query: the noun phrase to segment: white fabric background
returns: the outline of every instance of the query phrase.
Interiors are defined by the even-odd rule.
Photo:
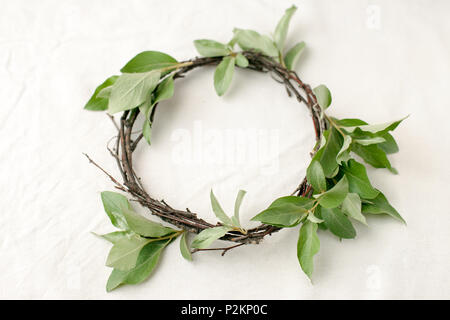
[[[449,114],[450,62],[449,57],[450,5],[449,1],[238,1],[99,1],[38,1],[0,0],[0,120],[1,144],[0,167],[2,212],[0,216],[0,298],[151,299],[224,299],[450,298],[450,213],[448,208],[449,154],[448,122]],[[341,241],[326,232],[320,232],[321,248],[315,259],[314,285],[310,283],[299,267],[296,256],[297,229],[284,230],[267,239],[262,245],[242,247],[221,257],[217,252],[196,254],[193,264],[181,259],[176,242],[166,250],[155,273],[143,285],[125,286],[107,295],[104,288],[110,271],[104,264],[110,244],[89,233],[113,231],[102,207],[98,193],[112,189],[112,183],[83,157],[82,152],[87,153],[112,173],[119,174],[105,147],[116,131],[105,115],[81,110],[95,87],[137,53],[146,50],[160,50],[183,60],[197,55],[191,41],[201,37],[229,41],[233,27],[250,28],[270,34],[283,12],[293,2],[300,7],[291,24],[288,43],[304,40],[308,47],[297,69],[302,79],[314,86],[324,82],[331,90],[334,99],[329,114],[339,117],[360,117],[374,124],[411,115],[395,132],[401,151],[390,158],[401,174],[395,176],[384,170],[369,170],[373,184],[383,190],[408,223],[407,227],[389,218],[369,217],[370,229],[357,224],[357,239]],[[212,79],[213,68],[204,68],[189,75],[189,80],[177,80],[174,99],[162,104],[156,115],[152,148],[141,147],[137,152],[137,168],[152,194],[179,208],[189,207],[214,222],[209,205],[209,191],[212,187],[225,208],[231,211],[236,193],[240,187],[248,191],[242,210],[244,225],[251,226],[249,219],[277,197],[290,193],[304,175],[313,141],[312,125],[306,109],[287,97],[283,88],[267,76],[238,70],[229,91],[222,99],[215,95]],[[270,174],[263,174],[258,163],[220,163],[220,155],[210,154],[211,142],[194,136],[195,126],[200,126],[207,134],[252,128],[263,133],[257,140],[243,140],[246,148],[263,141],[269,132],[277,138],[270,156],[257,158],[276,167]],[[181,131],[204,147],[203,159],[175,158],[180,142],[175,139]],[[228,155],[236,145],[218,144]]]

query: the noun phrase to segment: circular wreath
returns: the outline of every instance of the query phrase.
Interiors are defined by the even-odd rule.
[[[298,43],[282,55],[289,22],[297,7],[291,6],[285,13],[277,25],[272,39],[253,30],[233,29],[233,39],[226,44],[211,40],[195,40],[194,45],[202,56],[181,62],[164,53],[156,51],[145,51],[134,57],[121,69],[122,75],[110,77],[97,88],[84,109],[96,111],[106,110],[118,130],[114,148],[107,148],[114,158],[122,178],[121,182],[86,155],[87,159],[112,179],[116,188],[128,194],[135,201],[163,220],[178,228],[174,229],[149,220],[134,212],[127,198],[119,193],[107,191],[100,193],[104,208],[113,225],[121,230],[100,236],[113,243],[105,265],[114,268],[107,284],[107,291],[112,290],[122,284],[133,284],[141,282],[149,276],[166,246],[180,235],[180,251],[185,259],[192,260],[192,252],[208,250],[221,250],[223,256],[228,250],[247,244],[259,244],[264,237],[284,228],[290,228],[301,224],[297,249],[297,254],[301,268],[310,278],[313,270],[313,257],[319,250],[318,228],[328,229],[341,239],[351,239],[357,235],[351,220],[366,224],[365,214],[387,214],[399,220],[404,221],[381,192],[371,185],[364,165],[353,158],[353,152],[375,168],[386,168],[395,173],[386,155],[398,151],[398,146],[389,131],[394,130],[402,120],[372,126],[359,119],[338,119],[328,116],[325,111],[331,103],[331,92],[323,85],[313,88],[303,82],[293,69],[305,46],[304,42]],[[215,224],[206,221],[190,210],[177,210],[164,201],[153,198],[145,189],[133,166],[133,151],[144,138],[150,145],[151,127],[158,104],[173,95],[175,79],[182,78],[190,71],[203,66],[217,66],[214,75],[214,86],[219,97],[225,93],[232,80],[235,66],[270,74],[275,81],[284,85],[288,95],[293,96],[307,107],[311,114],[316,141],[316,145],[311,152],[312,160],[308,167],[306,176],[292,194],[275,200],[269,207],[251,219],[262,223],[258,226],[248,230],[242,227],[239,217],[239,209],[246,191],[240,190],[236,199],[234,216],[230,217],[224,211],[211,190],[211,207],[220,221]],[[142,132],[134,139],[136,121],[139,116],[145,117]],[[211,244],[218,239],[235,243],[230,246],[209,248]],[[123,112],[118,125],[112,114]],[[188,244],[187,233],[197,234],[192,242]],[[234,51],[236,43],[243,51]]]

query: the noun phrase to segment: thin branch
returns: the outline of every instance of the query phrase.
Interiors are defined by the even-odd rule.
[[[120,130],[119,127],[116,122],[113,116],[108,113],[106,113],[107,115],[111,120],[113,124],[117,130],[118,131]]]
[[[85,153],[83,153],[89,161],[89,163],[93,164],[95,166],[99,169],[111,179],[113,183],[115,183],[120,189],[124,191],[129,191],[111,175],[94,161]]]
[[[223,251],[221,254],[221,256],[224,256],[226,252],[227,252],[232,249],[235,248],[239,247],[245,244],[246,243],[242,243],[228,247],[220,248],[213,248],[195,249],[190,252],[193,253],[201,251]]]

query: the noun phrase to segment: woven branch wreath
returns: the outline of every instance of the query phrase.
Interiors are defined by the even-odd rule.
[[[290,20],[297,8],[293,6],[287,10],[277,25],[272,38],[251,30],[235,29],[233,39],[226,44],[211,40],[194,40],[195,47],[202,56],[181,63],[169,55],[155,51],[145,51],[132,58],[121,70],[122,75],[110,77],[95,90],[84,109],[98,111],[106,110],[116,126],[118,132],[114,148],[107,148],[116,161],[123,181],[120,182],[86,155],[91,162],[109,176],[116,188],[124,192],[155,215],[178,229],[167,227],[147,219],[135,212],[126,197],[118,193],[106,191],[100,194],[106,212],[114,226],[121,230],[100,236],[114,244],[107,258],[106,266],[114,268],[107,282],[107,290],[111,291],[122,284],[135,284],[144,281],[155,267],[162,252],[175,238],[180,237],[181,256],[192,261],[192,253],[207,250],[221,250],[223,255],[230,249],[247,244],[257,244],[266,236],[285,228],[291,228],[300,224],[297,252],[299,263],[306,275],[311,278],[313,267],[313,257],[319,250],[318,228],[330,231],[341,239],[349,239],[357,236],[351,220],[366,224],[365,214],[385,214],[404,222],[401,216],[389,203],[385,196],[371,185],[364,165],[353,158],[353,153],[375,168],[385,168],[396,174],[386,155],[398,151],[398,146],[389,131],[394,130],[402,120],[372,126],[359,119],[338,119],[328,116],[325,111],[331,103],[331,94],[325,86],[321,85],[313,89],[302,81],[293,69],[305,46],[304,42],[298,43],[284,54],[284,44]],[[246,191],[239,191],[235,204],[235,212],[231,218],[224,212],[212,191],[210,195],[212,208],[220,222],[213,224],[204,220],[188,209],[178,210],[173,208],[163,200],[156,200],[147,193],[133,168],[133,152],[143,137],[150,145],[151,128],[158,103],[173,96],[175,79],[182,78],[190,71],[198,67],[217,65],[214,75],[214,86],[218,95],[223,95],[231,83],[235,66],[269,74],[278,82],[284,85],[289,96],[293,96],[301,103],[305,104],[311,113],[317,143],[311,152],[312,160],[308,167],[306,176],[291,195],[276,199],[269,207],[251,219],[263,223],[256,228],[245,229],[239,220],[239,209]],[[132,138],[135,122],[140,115],[145,118],[142,131],[136,138]],[[211,244],[218,239],[233,242],[231,246],[220,248],[210,248]],[[189,245],[186,235],[189,233],[197,234]],[[112,115],[122,111],[119,125]],[[243,51],[234,51],[236,43]]]

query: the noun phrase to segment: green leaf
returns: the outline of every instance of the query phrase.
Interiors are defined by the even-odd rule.
[[[302,54],[305,47],[305,42],[301,41],[303,42],[298,43],[287,52],[284,58],[284,62],[287,69],[292,70],[294,69],[299,59]]]
[[[126,271],[121,271],[117,269],[113,270],[108,280],[106,288],[108,293],[122,284],[136,284],[141,282],[147,279],[156,266],[162,251],[165,247],[171,240],[162,240],[160,241],[155,241],[148,244],[140,251],[136,264],[136,265],[133,269]]]
[[[227,47],[227,45],[221,43],[213,40],[202,39],[200,40],[196,40],[194,41],[194,45],[199,53],[203,56],[208,57],[213,57],[224,56],[229,55],[230,51]]]
[[[222,61],[217,67],[215,71],[214,78],[214,85],[216,92],[221,97],[226,91],[230,85],[234,74],[235,58],[233,57],[225,57]]]
[[[325,230],[329,230],[328,229],[325,224],[326,223],[320,223],[319,225],[318,223],[318,228],[325,231]]]
[[[187,232],[183,232],[183,233],[180,240],[180,250],[182,255],[186,260],[191,261],[192,261],[192,257],[191,252],[186,239]]]
[[[216,240],[224,236],[227,232],[232,230],[232,228],[224,226],[220,226],[220,227],[209,228],[204,230],[201,232],[194,238],[192,244],[191,242],[191,247],[201,249],[207,248]]]
[[[159,71],[154,70],[146,73],[126,73],[120,76],[115,83],[113,87],[109,102],[108,111],[111,114],[135,108],[139,106],[147,100],[149,99],[151,93],[157,85],[161,74]]]
[[[358,155],[367,163],[371,165],[376,168],[386,168],[396,175],[397,170],[391,166],[391,164],[387,157],[386,153],[382,149],[376,145],[363,146],[361,145],[355,144],[352,150]]]
[[[227,44],[232,51],[237,41],[236,37],[234,35],[233,37]]]
[[[210,192],[210,198],[211,204],[213,211],[218,219],[219,219],[226,225],[230,226],[233,224],[231,220],[224,211],[220,205],[212,190]]]
[[[285,13],[278,23],[275,30],[274,35],[274,40],[280,52],[284,51],[283,50],[286,37],[290,21],[297,8],[295,5],[294,5],[287,9],[286,9]]]
[[[170,56],[164,53],[156,51],[145,51],[138,54],[125,65],[121,70],[122,73],[140,73],[147,72],[164,68],[173,67],[178,64],[177,60]]]
[[[145,139],[150,146],[151,144],[151,127],[152,127],[151,123],[149,119],[145,119],[143,125],[142,133]]]
[[[319,162],[315,160],[312,160],[308,168],[307,169],[307,180],[309,184],[311,184],[315,191],[320,192],[322,192],[326,190],[326,181],[323,169]]]
[[[126,271],[131,269],[135,267],[140,252],[144,246],[152,241],[151,239],[142,238],[142,237],[136,235],[129,238],[123,238],[117,241],[112,248],[109,254],[106,262],[106,266],[115,268],[119,270]]]
[[[151,144],[151,132],[152,124],[150,120],[150,115],[155,105],[161,101],[169,99],[173,96],[174,92],[174,83],[173,76],[169,76],[159,83],[154,93],[150,104],[150,101],[145,103],[140,107],[140,111],[144,114],[145,118],[143,125],[142,133],[145,139],[150,146]]]
[[[330,105],[332,101],[332,99],[331,94],[329,90],[325,85],[322,84],[317,87],[313,89],[313,91],[317,98],[317,101],[322,110],[326,110]]]
[[[150,237],[154,238],[163,237],[171,234],[177,232],[174,229],[166,227],[161,224],[151,221],[145,218],[139,214],[127,208],[123,208],[123,214],[131,230],[140,235],[146,237]]]
[[[343,119],[337,120],[339,119],[334,119],[334,120],[339,126],[348,127],[359,126],[363,125],[367,125],[367,122],[364,121],[360,119],[353,118],[349,118],[347,119]]]
[[[382,135],[388,132],[388,131],[392,131],[396,129],[396,128],[401,122],[407,118],[407,117],[404,118],[396,121],[379,124],[373,125],[362,125],[351,127],[347,127],[345,130],[349,132],[352,132],[357,128],[365,132],[369,132],[374,134],[376,133],[380,135]]]
[[[383,193],[379,192],[378,196],[370,201],[373,203],[369,204],[363,203],[362,206],[362,213],[379,214],[387,214],[396,219],[406,224],[406,222],[397,211],[396,209],[392,207],[390,203],[388,201]]]
[[[169,76],[163,80],[157,87],[155,91],[154,96],[152,100],[152,106],[161,101],[169,99],[173,96],[174,92],[174,83],[173,76]]]
[[[243,190],[239,190],[238,194],[235,201],[234,213],[233,220],[234,224],[238,227],[240,227],[240,221],[239,214],[242,201],[246,193],[247,192]]]
[[[114,244],[120,240],[124,238],[129,238],[133,235],[131,232],[127,231],[116,231],[114,232],[113,232],[101,235],[94,233],[93,234],[106,240]]]
[[[252,30],[248,30],[240,29],[235,28],[233,31],[237,42],[240,47],[244,50],[249,50],[253,49],[271,57],[278,57],[278,50],[273,42],[269,37],[261,35],[257,32]]]
[[[243,68],[247,68],[249,64],[248,60],[243,54],[239,53],[236,56],[236,63],[239,67]]]
[[[123,215],[123,211],[122,208],[126,208],[131,209],[131,207],[126,197],[116,192],[105,191],[101,193],[101,198],[105,211],[110,219],[112,224],[119,229],[128,230],[129,228],[125,218]]]
[[[145,119],[149,120],[150,114],[154,106],[161,101],[169,99],[173,96],[174,92],[174,83],[173,76],[168,76],[162,81],[157,85],[156,89],[152,95],[151,100],[144,104],[140,106],[140,111],[145,115]]]
[[[399,151],[399,148],[394,138],[391,134],[387,133],[381,136],[386,140],[378,145],[379,147],[380,148],[388,154],[390,154],[395,153]]]
[[[325,224],[332,233],[341,238],[348,239],[356,237],[356,232],[351,222],[344,214],[339,208],[327,208],[321,207],[320,210],[322,219],[323,219]]]
[[[108,100],[107,98],[98,96],[99,94],[103,89],[111,87],[119,77],[120,76],[112,76],[107,79],[95,89],[94,93],[85,106],[84,109],[94,111],[100,111],[107,110],[108,106]]]
[[[287,196],[276,199],[268,208],[257,215],[250,220],[259,221],[263,223],[281,227],[292,227],[298,224],[302,219],[306,217],[308,210],[312,208],[314,201],[315,200],[307,198],[294,196]]]
[[[332,177],[334,174],[338,165],[336,158],[343,145],[343,138],[341,134],[333,127],[330,129],[325,131],[323,137],[325,139],[325,143],[314,156],[313,159],[319,161],[322,166],[324,173],[326,177]]]
[[[341,148],[336,157],[336,161],[338,164],[342,164],[341,163],[349,160],[350,158],[350,146],[352,142],[352,140],[351,136],[347,135],[344,136],[343,144]]]
[[[342,165],[342,170],[347,178],[349,185],[349,192],[353,193],[357,193],[361,198],[368,199],[373,199],[378,195],[378,191],[372,186],[367,175],[366,169],[364,165],[360,163],[353,159],[350,159],[347,164]]]
[[[314,214],[313,213],[309,213],[307,219],[308,220],[314,223],[320,224],[321,223],[325,221],[319,218]]]
[[[347,178],[344,176],[338,183],[329,190],[321,194],[317,199],[320,205],[325,208],[333,208],[339,206],[344,200],[348,193],[348,189],[349,187]]]
[[[97,96],[98,98],[102,98],[109,99],[110,96],[112,91],[112,86],[111,86],[104,88],[99,92]]]
[[[344,213],[348,216],[362,223],[367,226],[366,218],[362,215],[361,210],[361,200],[358,194],[354,193],[349,193],[342,203],[342,207],[341,208],[343,212]]]
[[[317,235],[317,224],[309,221],[305,221],[299,231],[299,235],[297,247],[297,254],[298,260],[302,269],[307,276],[311,279],[312,274],[313,270],[313,258],[315,254],[317,254],[320,248],[320,243],[319,239]]]
[[[373,138],[355,139],[354,141],[359,144],[365,146],[371,145],[374,144],[379,144],[386,141],[385,140],[385,139],[381,137],[371,137]]]

